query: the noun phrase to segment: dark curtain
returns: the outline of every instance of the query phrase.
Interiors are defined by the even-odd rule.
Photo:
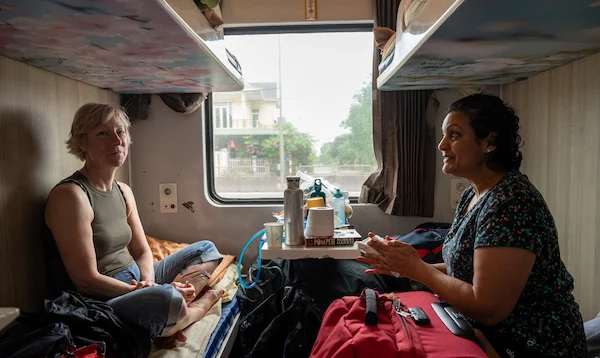
[[[151,94],[121,94],[121,106],[124,108],[130,119],[132,121],[141,119],[144,120],[148,118],[148,113],[151,100]]]
[[[376,204],[383,210],[390,215],[432,217],[434,209],[435,163],[436,144],[434,123],[428,123],[426,113],[430,100],[433,105],[435,101],[431,96],[431,90],[383,91],[377,90],[378,65],[381,59],[379,50],[374,45],[373,88],[373,125],[374,147],[378,168],[363,185],[359,202]],[[375,0],[375,26],[382,26],[396,30],[396,19],[400,0]]]
[[[196,93],[180,94],[174,93],[172,94],[159,94],[160,97],[167,106],[173,110],[179,113],[190,114],[194,112],[201,106],[202,102],[206,99],[206,95],[200,93]]]
[[[179,113],[188,114],[194,113],[201,106],[202,102],[206,99],[206,95],[201,93],[169,93],[165,94],[157,94],[169,108]],[[148,118],[148,113],[152,95],[150,94],[123,94],[121,97],[121,103],[131,120],[135,120],[140,119],[144,120]]]

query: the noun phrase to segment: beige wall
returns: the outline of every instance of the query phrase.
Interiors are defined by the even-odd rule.
[[[74,113],[80,105],[89,102],[118,103],[118,95],[0,56],[0,306],[15,306],[28,310],[40,309],[45,285],[45,272],[39,240],[43,222],[43,206],[50,189],[60,180],[79,168],[82,164],[75,157],[67,153],[64,143],[67,138]],[[124,171],[119,179],[128,181],[128,174]]]
[[[522,169],[530,178],[544,196],[554,216],[559,232],[561,255],[570,272],[575,278],[575,295],[585,319],[590,319],[600,311],[600,169],[600,53],[523,81],[502,87],[503,100],[515,106],[521,119],[522,134],[525,144],[523,149],[524,159]]]
[[[267,127],[275,125],[279,116],[279,110],[276,102],[264,102],[266,103],[261,103],[259,107],[258,106],[259,112],[259,120],[261,124]]]
[[[299,22],[316,23],[313,21],[305,21],[305,0],[224,0],[222,3],[223,18],[225,22],[225,26],[245,24],[295,22]],[[317,0],[317,8],[318,22],[353,21],[357,21],[372,20],[372,0]]]

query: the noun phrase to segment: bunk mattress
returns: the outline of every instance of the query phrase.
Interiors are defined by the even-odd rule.
[[[234,319],[239,312],[239,306],[237,298],[234,296],[232,301],[223,305],[221,316],[214,331],[211,335],[206,349],[202,358],[216,358],[230,330],[235,329],[233,325]]]

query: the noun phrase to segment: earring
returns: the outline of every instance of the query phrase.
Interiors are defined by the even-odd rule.
[[[490,153],[491,151],[492,150],[488,148],[487,150],[486,148],[486,153]]]

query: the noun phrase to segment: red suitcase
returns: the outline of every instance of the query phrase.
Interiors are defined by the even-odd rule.
[[[344,297],[333,302],[326,311],[315,343],[311,352],[310,358],[357,358],[380,357],[441,358],[481,358],[487,356],[476,342],[453,334],[435,312],[432,303],[440,301],[434,295],[428,292],[416,291],[373,296],[371,305],[376,305],[376,311],[370,306],[370,315],[366,318],[367,307],[365,291],[360,297]],[[421,307],[429,319],[429,324],[417,325],[414,319],[406,314],[398,314],[395,307],[398,303],[399,298],[401,306],[397,308],[406,311],[413,307]],[[372,326],[374,320],[378,322]],[[370,325],[366,324],[365,318]]]

